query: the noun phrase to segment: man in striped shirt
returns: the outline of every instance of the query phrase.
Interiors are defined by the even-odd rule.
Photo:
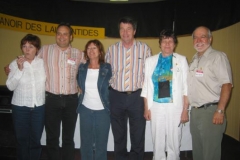
[[[72,48],[70,44],[73,38],[73,31],[70,25],[65,23],[58,24],[56,31],[56,44],[46,45],[42,47],[38,54],[39,57],[43,58],[45,67],[46,77],[46,93],[45,116],[45,120],[46,138],[48,160],[74,160],[74,135],[77,116],[76,110],[78,101],[76,76],[77,74],[79,64],[83,61],[83,53],[76,48]],[[60,158],[59,138],[61,130],[60,128],[62,122],[62,148],[61,152],[62,158]]]
[[[145,61],[147,57],[151,56],[151,50],[146,44],[141,42],[134,39],[134,36],[136,32],[137,24],[131,17],[125,17],[120,19],[118,24],[121,41],[109,47],[105,57],[106,61],[111,64],[112,68],[113,75],[110,81],[110,101],[111,121],[111,125],[114,138],[114,144],[115,160],[123,160],[127,159],[132,160],[143,160],[144,152],[145,130],[146,122],[144,118],[144,105],[143,98],[140,96],[144,78],[144,67]],[[130,152],[128,157],[127,155],[127,125],[129,119],[131,146]]]

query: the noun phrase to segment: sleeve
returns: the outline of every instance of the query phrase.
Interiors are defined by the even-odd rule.
[[[112,76],[112,69],[110,64],[108,63],[109,72],[110,76],[110,80]]]
[[[76,60],[80,63],[78,64],[85,63],[86,62],[84,56],[84,52],[81,51],[77,49],[78,54],[76,55],[78,55],[77,58],[79,60]]]
[[[146,58],[152,56],[152,55],[150,47],[146,46],[148,47],[146,53],[147,51],[146,55]]]
[[[145,77],[146,72],[145,71],[146,71],[146,68],[145,65],[146,65],[146,62],[148,57],[151,57],[153,55],[151,54],[151,49],[145,44],[147,48],[146,48],[146,50],[145,50],[145,60],[143,64],[143,72]],[[145,78],[144,79],[145,79]],[[145,80],[144,81],[145,81]]]
[[[188,92],[187,83],[187,78],[189,71],[189,67],[185,56],[182,61],[182,74],[183,74],[182,78],[184,79],[182,79],[183,85],[183,95],[187,96],[187,90]]]
[[[148,82],[148,75],[149,77],[148,72],[145,72],[144,76],[144,80],[141,94],[141,97],[143,97],[147,98],[147,94]],[[148,57],[145,62],[144,70],[147,71],[149,70],[149,62],[150,64],[149,59]]]
[[[14,60],[10,65],[9,67],[11,71],[10,72],[7,79],[6,84],[8,88],[8,89],[12,91],[16,89],[23,74],[23,71],[20,71],[18,68],[16,60]]]
[[[105,62],[109,64],[109,66],[111,73],[111,77],[109,81],[110,85],[113,83],[113,78],[114,72],[113,74],[113,69],[112,69],[114,66],[111,61],[111,52],[110,52],[112,47],[111,45],[108,49],[108,51],[106,53],[105,58]]]
[[[43,53],[44,47],[45,46],[41,47],[37,54],[38,59],[39,58],[43,58]]]
[[[229,83],[233,84],[232,81],[232,73],[229,61],[225,53],[221,52],[220,51],[218,58],[217,56],[217,60],[216,58],[213,65],[214,66],[214,70],[215,76],[216,76],[218,80],[222,87],[223,84]]]
[[[110,63],[111,65],[110,60],[110,47],[109,47],[106,53],[105,58],[105,62]]]
[[[77,77],[77,81],[78,87],[81,87],[81,83],[80,82],[81,78],[79,77],[81,77],[80,73],[81,75],[80,71],[81,71],[80,67],[81,68],[83,64],[80,64],[78,68]]]

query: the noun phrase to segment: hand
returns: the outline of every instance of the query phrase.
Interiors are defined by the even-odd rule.
[[[184,109],[182,112],[181,117],[180,123],[181,121],[181,123],[185,123],[189,121],[189,119],[188,110]]]
[[[17,59],[18,57],[17,62],[17,63],[19,70],[21,70],[22,72],[23,67],[23,63],[27,60],[25,60],[24,56],[18,56]]]
[[[10,71],[11,71],[9,67],[9,64],[4,67],[4,71],[6,75],[9,75]]]
[[[213,118],[213,124],[223,124],[224,118],[224,114],[222,113],[215,112]]]
[[[151,120],[151,111],[149,110],[145,110],[144,113],[144,117],[147,121],[150,120]]]

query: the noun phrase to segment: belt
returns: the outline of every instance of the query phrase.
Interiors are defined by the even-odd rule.
[[[68,97],[77,95],[77,93],[73,94],[67,94],[69,95],[61,94],[54,94],[46,91],[46,94],[56,97]]]
[[[129,95],[137,92],[141,90],[142,89],[139,89],[135,91],[128,91],[124,92],[118,91],[114,89],[111,87],[108,88],[111,90],[122,94],[126,94]]]
[[[218,102],[214,102],[216,103],[208,103],[198,107],[197,106],[193,106],[193,108],[199,109],[202,108],[206,108],[214,105],[218,105]]]

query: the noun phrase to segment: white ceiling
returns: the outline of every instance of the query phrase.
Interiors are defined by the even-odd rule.
[[[91,2],[106,3],[141,3],[152,2],[163,1],[165,0],[131,0],[125,1],[119,2],[121,1],[116,2],[108,0],[71,0],[74,1],[78,1]]]

